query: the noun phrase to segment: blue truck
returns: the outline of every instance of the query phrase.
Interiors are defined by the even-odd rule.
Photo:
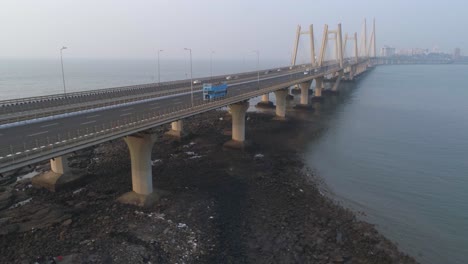
[[[203,99],[206,100],[210,100],[225,97],[227,94],[228,85],[225,83],[212,84],[210,83],[204,83],[203,86]]]

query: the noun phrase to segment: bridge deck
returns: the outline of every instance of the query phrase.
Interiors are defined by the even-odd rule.
[[[300,69],[289,71],[281,71],[274,74],[262,75],[258,83],[256,78],[249,78],[230,84],[227,97],[213,101],[204,101],[199,90],[193,93],[194,100],[192,105],[190,90],[182,90],[177,93],[168,95],[151,97],[141,100],[115,104],[111,106],[95,108],[47,118],[35,119],[13,124],[0,125],[0,173],[46,159],[56,157],[83,148],[118,138],[184,118],[268,93],[319,77],[342,70],[338,65],[328,65],[306,74]]]

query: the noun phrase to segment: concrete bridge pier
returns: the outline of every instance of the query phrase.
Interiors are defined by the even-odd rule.
[[[243,149],[245,146],[245,118],[247,110],[249,107],[249,101],[244,101],[230,105],[229,106],[230,111],[232,119],[232,139],[224,144],[224,147],[236,149]]]
[[[178,120],[171,123],[171,130],[165,133],[165,135],[179,139],[181,139],[183,136],[184,135],[183,130],[183,120]]]
[[[360,75],[361,71],[361,65],[356,65],[355,68],[355,75],[358,76]]]
[[[32,178],[32,185],[36,187],[42,187],[54,192],[67,187],[75,183],[87,174],[81,170],[71,170],[68,166],[68,164],[66,156],[60,156],[54,158],[50,160],[51,170],[42,173]]]
[[[301,96],[300,99],[300,103],[295,106],[294,108],[296,109],[311,110],[313,109],[311,105],[309,103],[309,89],[311,85],[312,82],[311,81],[307,81],[299,84]]]
[[[349,72],[349,79],[350,81],[354,80],[354,76],[355,68],[354,66],[351,66]]]
[[[343,77],[343,73],[344,72],[340,71],[338,76],[331,90],[330,91],[331,94],[338,94],[338,89],[341,81]]]
[[[285,114],[286,116],[286,101],[288,94],[288,90],[287,88],[285,89],[281,89],[274,92],[275,93],[276,101],[276,117],[273,119],[278,120],[284,120],[286,119]]]
[[[312,97],[312,101],[315,102],[319,102],[323,101],[322,93],[323,89],[323,77],[319,77],[315,79],[316,83],[316,85],[314,91],[314,96]]]
[[[156,134],[142,132],[133,135],[127,136],[124,139],[129,149],[131,162],[132,184],[132,191],[120,196],[117,200],[122,203],[140,206],[141,207],[147,207],[152,205],[157,202],[159,196],[153,191],[152,170],[151,155],[153,146],[156,140],[157,136]]]
[[[262,94],[261,101],[258,103],[257,103],[256,107],[261,108],[273,108],[275,107],[273,103],[269,99],[269,94],[264,94],[263,96]]]
[[[356,66],[356,71],[355,76],[359,76],[360,75],[367,69],[367,65],[365,64],[359,64],[357,65]]]

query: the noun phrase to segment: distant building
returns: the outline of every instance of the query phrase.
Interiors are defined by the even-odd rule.
[[[395,48],[390,47],[386,46],[384,46],[381,50],[381,56],[386,57],[390,57],[395,55]]]
[[[428,49],[418,48],[413,48],[412,51],[412,55],[425,55],[429,54],[429,50]]]
[[[453,56],[454,61],[455,60],[460,60],[461,58],[461,52],[460,48],[455,48]]]

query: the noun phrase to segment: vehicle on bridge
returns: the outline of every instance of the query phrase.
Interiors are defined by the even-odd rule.
[[[219,83],[214,85],[210,83],[204,83],[203,86],[203,99],[206,100],[210,100],[225,97],[227,94],[228,85],[225,83]]]

